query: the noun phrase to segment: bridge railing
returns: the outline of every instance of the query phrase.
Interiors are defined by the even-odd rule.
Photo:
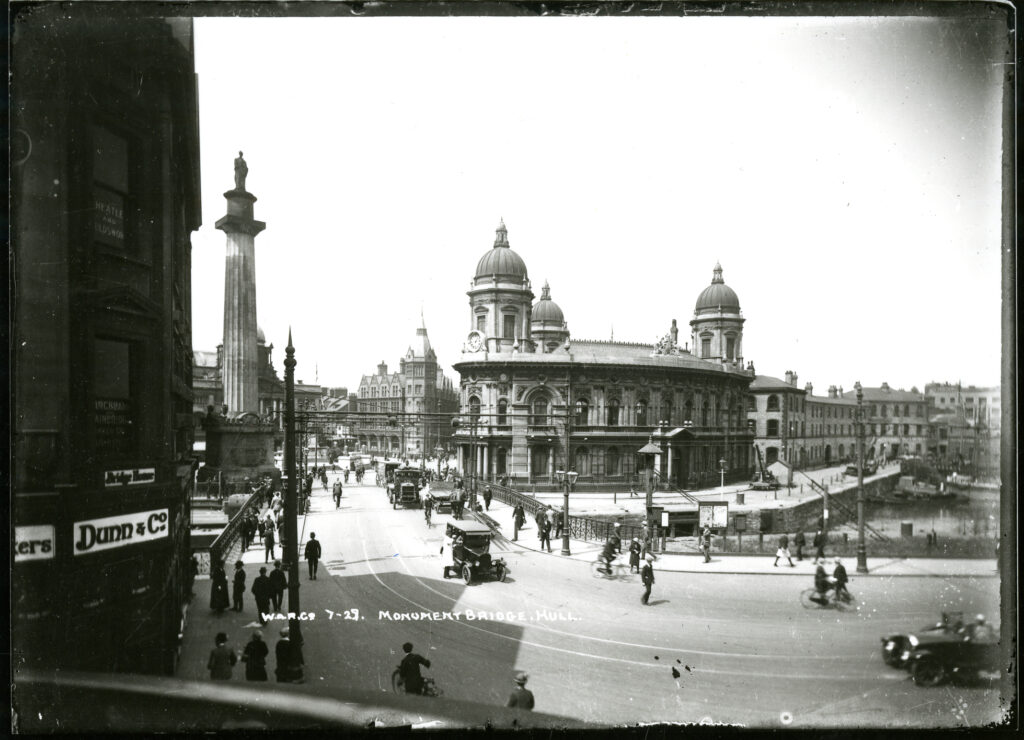
[[[260,509],[261,501],[266,497],[261,493],[252,493],[235,514],[210,546],[210,564],[217,563],[226,568],[225,558],[231,551],[235,544],[240,540],[242,525],[249,512],[254,511],[258,514]]]

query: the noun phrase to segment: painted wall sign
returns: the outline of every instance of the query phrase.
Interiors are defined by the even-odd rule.
[[[105,471],[104,478],[104,487],[115,487],[145,484],[151,484],[156,482],[156,468],[140,468],[138,469],[129,469]]]
[[[169,509],[160,509],[83,521],[74,523],[74,552],[76,556],[104,550],[112,549],[168,537]]]
[[[32,525],[28,526],[15,526],[15,533],[14,554],[16,563],[27,561],[54,559],[55,553],[55,537],[53,525]]]

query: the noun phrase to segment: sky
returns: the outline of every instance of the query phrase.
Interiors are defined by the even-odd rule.
[[[193,345],[213,350],[222,338],[225,236],[213,226],[225,212],[224,192],[233,187],[233,159],[244,150],[256,217],[268,225],[256,239],[257,313],[281,376],[289,326],[296,346],[296,379],[355,390],[381,360],[395,371],[422,321],[450,379],[471,325],[467,289],[503,218],[511,246],[524,260],[537,298],[546,280],[574,338],[654,342],[678,319],[681,342],[687,341],[695,302],[719,261],[745,315],[743,350],[759,374],[781,377],[791,369],[823,395],[831,384],[920,388],[932,380],[994,386],[1000,379],[1001,120],[1004,28],[986,20],[914,18],[363,18],[195,20],[196,71],[199,79],[203,225],[193,236]]]

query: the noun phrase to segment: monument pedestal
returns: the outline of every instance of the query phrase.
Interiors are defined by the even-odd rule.
[[[209,477],[220,474],[224,493],[249,493],[251,487],[245,484],[248,479],[253,485],[268,475],[272,478],[274,490],[280,490],[281,472],[274,463],[274,447],[275,427],[262,421],[254,414],[244,414],[237,418],[209,415],[203,423],[206,434],[206,458],[205,475]]]

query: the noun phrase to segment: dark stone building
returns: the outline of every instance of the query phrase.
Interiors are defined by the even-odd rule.
[[[12,649],[14,666],[56,666],[67,669],[169,673],[173,670],[190,581],[189,498],[193,478],[192,437],[191,233],[201,226],[198,115],[191,20],[133,16],[129,7],[111,17],[108,10],[85,3],[24,7],[13,16],[12,95],[13,336],[13,477]]]

